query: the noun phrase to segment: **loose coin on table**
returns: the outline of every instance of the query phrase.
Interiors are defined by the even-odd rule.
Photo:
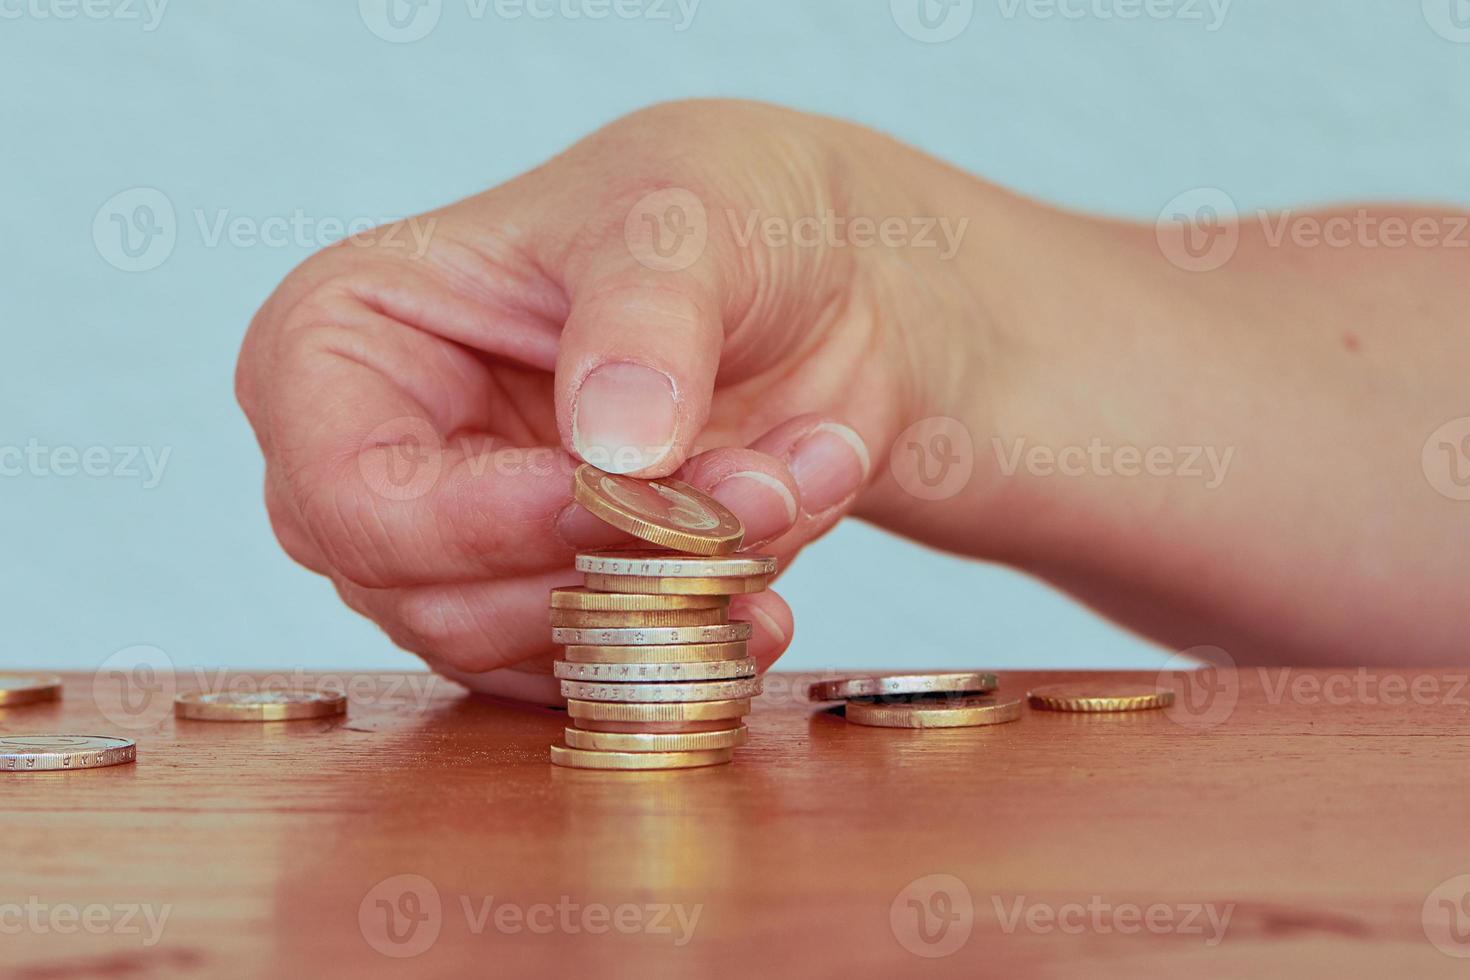
[[[563,680],[559,686],[564,697],[584,701],[630,703],[646,706],[675,702],[715,702],[734,699],[747,699],[761,693],[762,683],[760,678],[750,677],[741,679],[687,683],[603,683]]]
[[[582,587],[564,587],[551,590],[550,606],[554,610],[571,610],[616,612],[728,608],[730,601],[728,596],[714,595],[669,595],[623,594],[593,591]]]
[[[555,627],[582,628],[625,628],[682,627],[719,625],[728,622],[728,609],[715,607],[702,609],[665,610],[603,611],[570,610],[553,608],[550,612],[551,625]]]
[[[632,752],[701,751],[733,748],[746,744],[747,730],[743,724],[736,727],[711,731],[683,733],[621,733],[599,732],[570,727],[565,729],[564,736],[568,747],[599,751]]]
[[[1172,690],[1158,688],[1152,684],[1123,681],[1099,680],[1045,686],[1034,689],[1028,695],[1031,707],[1043,710],[1086,713],[1123,712],[1164,708],[1173,704],[1175,696]]]
[[[644,480],[606,473],[585,463],[574,472],[573,495],[577,502],[606,523],[659,546],[697,555],[725,555],[738,550],[745,532],[738,517],[709,495],[687,484],[668,478]]]
[[[105,736],[83,735],[0,735],[0,772],[9,771],[27,772],[90,769],[133,763],[136,758],[136,746],[132,740]]]
[[[568,768],[614,770],[658,770],[695,768],[729,763],[733,757],[733,750],[729,748],[698,751],[640,752],[624,752],[582,749],[553,745],[551,749],[551,763]]]
[[[682,663],[620,664],[555,662],[553,675],[560,679],[596,682],[687,682],[752,677],[756,674],[756,662],[752,657],[739,660]]]
[[[749,640],[752,634],[751,624],[746,621],[737,621],[724,624],[698,627],[587,628],[553,627],[552,643],[565,645],[636,646],[720,643]]]
[[[175,716],[182,719],[209,721],[250,722],[290,721],[344,715],[348,704],[344,694],[323,692],[264,692],[230,692],[213,693],[193,692],[180,694],[175,699]]]
[[[998,682],[995,674],[986,672],[947,672],[926,674],[867,676],[816,682],[808,687],[808,697],[815,701],[824,701],[955,692],[974,693],[989,693],[997,689]]]
[[[571,645],[566,647],[564,653],[566,661],[576,663],[613,664],[658,664],[714,662],[745,659],[748,655],[748,641],[731,641],[723,643],[634,646]]]
[[[0,674],[0,708],[5,708],[40,702],[57,700],[61,696],[62,682],[60,677],[53,675]]]
[[[1013,699],[1000,701],[992,697],[978,697],[929,705],[921,703],[893,705],[855,703],[851,701],[843,708],[847,722],[866,726],[893,728],[949,728],[993,725],[1015,721],[1021,717],[1021,701]]]

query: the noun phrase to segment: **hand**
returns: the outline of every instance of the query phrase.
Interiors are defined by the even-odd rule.
[[[477,197],[326,249],[290,275],[253,320],[238,364],[237,393],[265,454],[267,510],[280,541],[294,560],[330,578],[345,601],[438,669],[492,693],[554,703],[546,593],[578,579],[570,568],[576,550],[634,543],[570,502],[570,474],[578,459],[637,476],[678,475],[726,503],[745,523],[747,548],[773,552],[785,564],[852,509],[928,384],[922,367],[956,354],[940,317],[919,301],[945,277],[931,264],[925,291],[902,287],[927,262],[806,234],[798,245],[778,233],[825,214],[921,214],[902,188],[960,178],[910,150],[855,127],[753,104],[694,103],[658,107],[621,120],[542,167]],[[793,634],[792,613],[777,595],[738,598],[733,615],[753,622],[752,651],[764,669],[785,650]]]

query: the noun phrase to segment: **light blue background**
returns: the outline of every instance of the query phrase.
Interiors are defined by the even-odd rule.
[[[1214,32],[1199,20],[1101,17],[1128,8],[1128,0],[1069,0],[1075,20],[1007,0],[981,0],[963,34],[943,44],[920,43],[900,31],[886,0],[703,0],[687,31],[653,20],[474,17],[466,0],[444,0],[437,29],[416,43],[388,43],[370,32],[355,0],[177,0],[151,32],[118,1],[90,0],[107,17],[63,19],[69,0],[0,0],[0,187],[5,235],[0,236],[0,446],[146,446],[171,452],[161,484],[146,490],[136,478],[0,476],[5,624],[0,666],[89,666],[132,644],[156,644],[182,665],[389,667],[417,664],[339,603],[328,583],[290,564],[272,540],[260,498],[261,458],[230,391],[236,347],[252,311],[310,247],[207,245],[194,215],[388,219],[433,207],[516,175],[618,115],[657,101],[690,96],[743,96],[861,120],[1017,190],[1069,205],[1150,219],[1180,190],[1218,185],[1244,208],[1352,198],[1422,198],[1470,204],[1470,47],[1430,28],[1444,0],[1345,3],[1340,0],[1237,0]],[[788,666],[927,664],[1154,665],[1165,656],[1033,582],[999,569],[937,556],[853,524],[810,551],[784,583],[800,629]],[[137,186],[161,190],[179,215],[176,248],[158,269],[128,274],[108,264],[93,237],[94,217],[113,195]],[[869,578],[878,563],[891,569],[881,587]]]

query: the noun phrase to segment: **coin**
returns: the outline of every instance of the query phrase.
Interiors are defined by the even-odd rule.
[[[645,480],[606,473],[588,464],[582,464],[573,475],[573,495],[577,502],[606,523],[659,546],[696,555],[726,555],[738,550],[745,534],[738,517],[709,495],[685,483],[668,478]]]
[[[563,696],[577,700],[647,704],[656,704],[668,702],[699,702],[750,698],[761,693],[762,685],[759,677],[741,679],[687,683],[614,683],[562,680],[560,687]]]
[[[662,770],[695,768],[723,764],[731,761],[733,754],[730,748],[700,751],[632,752],[596,751],[553,745],[550,750],[552,763],[559,766],[582,769],[621,770]]]
[[[673,595],[625,594],[592,591],[583,587],[565,587],[552,590],[550,603],[551,609],[570,609],[592,611],[639,611],[689,609],[728,608],[730,600],[728,596],[714,595],[693,596]]]
[[[739,595],[765,591],[770,586],[770,576],[702,578],[676,577],[667,578],[609,575],[588,573],[584,579],[591,589],[657,595]]]
[[[30,675],[0,674],[0,709],[38,702],[55,700],[60,697],[62,689],[62,679],[55,675]]]
[[[655,704],[643,703],[616,703],[570,699],[567,703],[568,714],[575,719],[588,719],[596,721],[639,722],[689,722],[739,718],[749,714],[751,707],[750,698],[737,698],[727,700]]]
[[[1135,682],[1098,680],[1045,686],[1034,689],[1028,695],[1031,707],[1043,710],[1090,713],[1138,711],[1168,707],[1174,702],[1174,691],[1156,688],[1152,684]]]
[[[607,664],[557,661],[554,665],[554,675],[561,679],[595,682],[663,682],[698,681],[753,677],[756,672],[756,661],[750,657],[746,659],[695,663]]]
[[[584,628],[623,628],[701,626],[722,624],[728,621],[728,611],[722,608],[671,610],[595,611],[558,609],[553,608],[550,613],[551,625],[559,627]]]
[[[279,692],[263,691],[243,693],[230,692],[216,693],[193,692],[180,694],[175,698],[175,714],[177,718],[194,720],[240,722],[265,722],[309,719],[346,714],[347,700],[343,694],[320,692]]]
[[[55,771],[105,767],[133,763],[136,758],[136,746],[132,740],[114,737],[85,735],[0,735],[0,771]]]
[[[571,727],[565,729],[564,737],[568,747],[599,751],[634,752],[699,751],[731,748],[746,744],[748,731],[743,724],[736,727],[713,731],[677,734],[593,732]]]
[[[725,718],[696,721],[640,721],[636,722],[592,719],[581,717],[572,719],[576,728],[584,731],[610,733],[645,734],[682,734],[728,730],[738,718]]]
[[[570,645],[564,648],[565,661],[575,663],[626,664],[642,664],[701,663],[744,659],[748,654],[748,641],[733,641],[724,643],[633,646]]]
[[[846,720],[859,725],[893,728],[947,728],[992,725],[1015,721],[1021,717],[1021,702],[1015,699],[1000,701],[987,696],[947,704],[941,707],[921,704],[905,705],[891,705],[848,703],[844,708]]]
[[[988,693],[997,689],[998,681],[994,673],[978,672],[949,672],[928,674],[865,676],[817,682],[810,685],[807,692],[810,700],[823,701],[881,697],[892,695],[918,695],[942,692]]]
[[[777,570],[777,559],[771,556],[754,554],[742,554],[718,557],[702,557],[671,555],[663,552],[647,550],[624,550],[576,555],[575,568],[587,574],[663,578],[681,577],[692,578],[739,578],[774,575]]]
[[[638,646],[695,643],[718,643],[748,640],[752,633],[751,623],[744,621],[737,621],[732,623],[702,627],[582,629],[557,627],[552,629],[552,642],[563,645]]]

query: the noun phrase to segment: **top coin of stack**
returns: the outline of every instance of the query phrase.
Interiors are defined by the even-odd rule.
[[[553,641],[566,647],[565,658],[554,665],[573,722],[565,731],[566,744],[551,747],[551,762],[572,768],[625,770],[693,768],[730,762],[733,749],[745,742],[746,730],[741,721],[761,687],[748,647],[750,623],[729,621],[730,596],[762,591],[776,572],[775,558],[736,554],[744,534],[739,518],[703,492],[673,479],[641,480],[609,474],[585,464],[574,473],[574,498],[586,509],[613,526],[668,550],[627,551],[577,555],[576,567],[585,574],[586,587],[554,589],[550,597]]]

